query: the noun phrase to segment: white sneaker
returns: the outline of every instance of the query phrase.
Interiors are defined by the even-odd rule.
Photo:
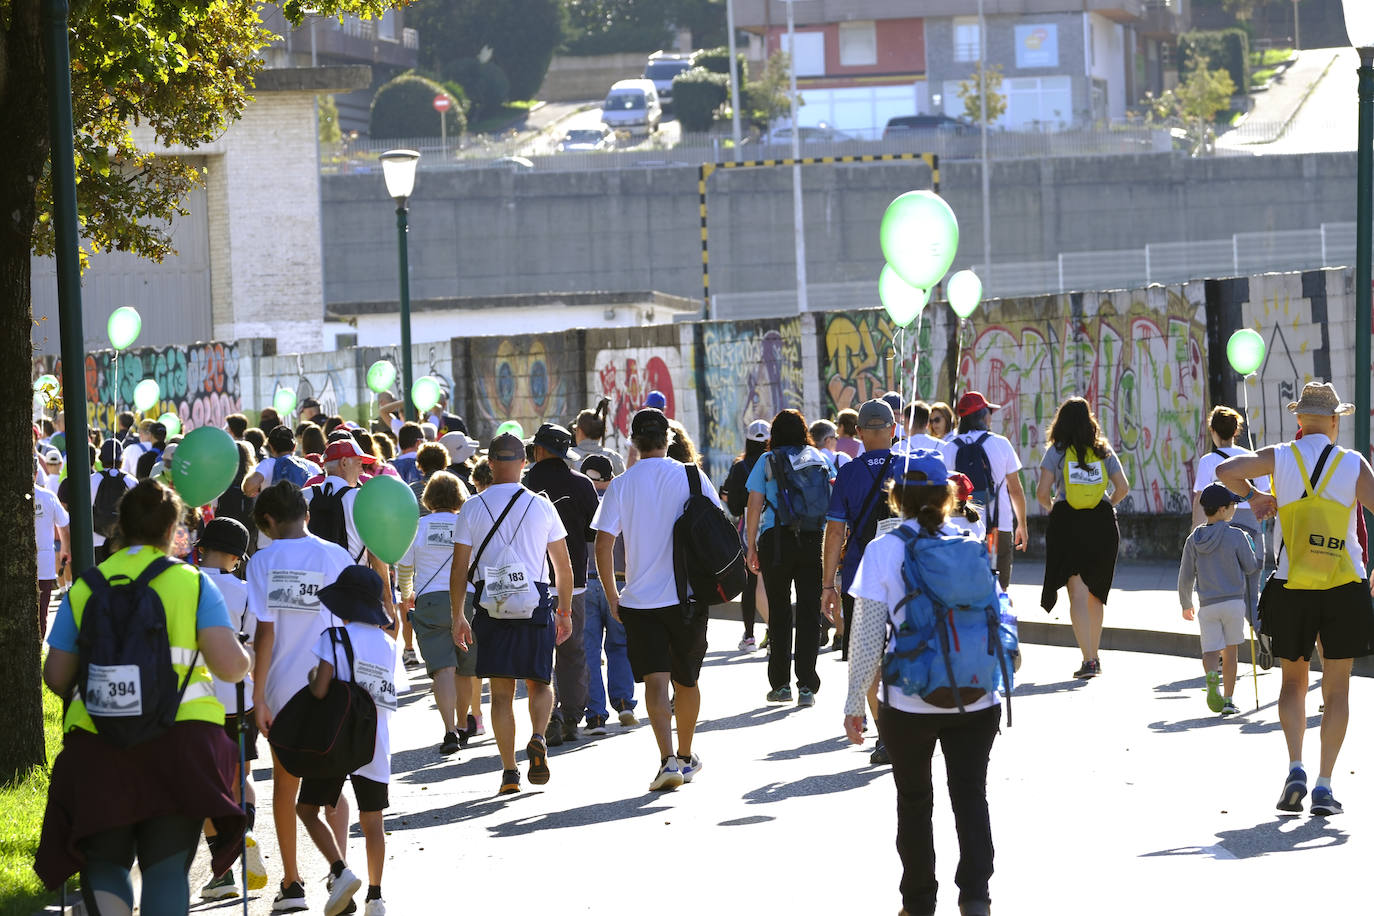
[[[662,764],[650,786],[650,791],[666,791],[675,789],[683,785],[684,779],[676,756],[669,756],[666,762]]]
[[[268,878],[264,861],[260,847],[251,832],[245,834],[244,866],[247,873],[247,885],[250,890],[260,890],[266,886]]]
[[[696,774],[701,770],[703,765],[701,759],[697,754],[693,753],[688,760],[681,757],[677,758],[681,774],[684,783],[690,783]]]
[[[362,886],[362,880],[347,867],[329,884],[329,896],[324,907],[325,916],[336,916],[344,910],[349,902]]]
[[[752,637],[745,637],[738,643],[738,650],[741,652],[747,652],[751,653],[757,650],[756,640]]]
[[[385,916],[386,912],[386,906],[384,900],[380,899],[366,901],[364,916]]]
[[[619,723],[622,727],[631,727],[639,725],[639,721],[634,711],[629,709],[619,711],[618,717]]]

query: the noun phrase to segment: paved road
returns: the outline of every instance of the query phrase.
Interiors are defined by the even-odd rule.
[[[893,913],[899,908],[893,786],[887,769],[868,766],[867,751],[848,746],[840,735],[844,666],[832,652],[821,655],[823,687],[814,710],[767,706],[764,657],[737,654],[738,622],[711,623],[711,651],[703,677],[705,720],[696,746],[706,765],[696,782],[666,796],[645,792],[657,758],[647,725],[553,750],[551,784],[507,799],[494,798],[500,768],[489,738],[448,760],[434,750],[440,730],[427,694],[410,693],[397,716],[385,888],[391,912],[533,910],[551,913],[641,914],[652,909],[696,912]],[[1196,660],[1125,652],[1103,653],[1104,676],[1086,684],[1069,678],[1079,659],[1075,650],[1028,645],[1013,706],[1014,727],[1004,728],[991,760],[990,795],[999,859],[992,890],[1000,914],[1203,912],[1225,906],[1310,905],[1316,893],[1349,903],[1369,855],[1374,792],[1363,776],[1374,748],[1367,722],[1374,707],[1374,683],[1358,678],[1352,691],[1356,717],[1337,778],[1337,794],[1351,813],[1331,820],[1276,820],[1271,811],[1287,763],[1273,705],[1278,686],[1276,673],[1260,675],[1261,707],[1256,713],[1248,677],[1237,697],[1246,714],[1225,722],[1207,712]],[[958,850],[946,802],[936,794],[942,915],[956,912],[952,876]],[[323,865],[301,835],[309,898],[317,908],[324,900]],[[1108,614],[1145,603],[1173,605],[1165,589],[1122,590]],[[269,825],[260,831],[275,879],[279,867]],[[271,894],[253,894],[250,913],[268,913]],[[365,856],[355,827],[351,860],[361,873]],[[203,850],[192,876],[195,888],[206,879]],[[259,781],[265,826],[271,783]],[[1165,575],[1158,566],[1140,575],[1142,584]],[[230,903],[196,910],[232,912]]]
[[[1262,155],[1354,151],[1356,144],[1356,116],[1358,54],[1351,48],[1311,50],[1300,52],[1298,59],[1268,90],[1256,96],[1256,107],[1241,127],[1218,138],[1218,145]],[[1291,119],[1291,123],[1281,137],[1274,139],[1282,125]]]

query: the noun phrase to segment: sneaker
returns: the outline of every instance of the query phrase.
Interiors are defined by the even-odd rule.
[[[763,649],[768,649],[770,646],[770,641],[769,634],[766,632],[762,640],[758,644],[758,648]]]
[[[482,736],[486,734],[483,715],[478,714],[474,716],[470,714],[468,718],[470,733],[473,736]]]
[[[546,730],[545,742],[547,747],[556,747],[561,746],[564,742],[564,733],[561,721],[557,719],[551,719]]]
[[[990,902],[986,901],[980,901],[970,900],[968,901],[960,901],[959,906],[960,916],[990,916],[991,913]]]
[[[238,886],[234,880],[232,868],[218,878],[214,878],[203,887],[200,894],[202,900],[220,900],[232,898],[239,896]]]
[[[520,776],[518,770],[503,770],[501,784],[497,795],[508,795],[517,793],[521,790],[520,781]]]
[[[1302,800],[1307,794],[1307,783],[1305,771],[1300,768],[1295,768],[1290,771],[1281,797],[1276,806],[1277,812],[1282,815],[1297,815],[1302,813]]]
[[[357,905],[354,899],[350,898],[342,911],[340,911],[340,916],[350,916],[357,913]]]
[[[870,755],[870,765],[876,766],[889,765],[891,761],[887,751],[883,742],[879,739]]]
[[[677,757],[670,756],[662,763],[649,787],[650,791],[666,791],[675,789],[683,785],[684,779]]]
[[[1236,706],[1233,701],[1228,699],[1224,701],[1224,704],[1219,713],[1224,717],[1240,714],[1240,710]]]
[[[580,736],[580,732],[577,723],[572,721],[565,721],[563,725],[563,736],[564,742],[572,742],[578,740]]]
[[[529,762],[528,779],[533,785],[543,785],[548,783],[551,774],[547,762],[547,750],[546,741],[537,736],[531,738],[526,748],[527,756]],[[550,731],[554,730],[551,724]]]
[[[1206,676],[1206,700],[1208,708],[1215,713],[1221,712],[1225,702],[1220,693],[1221,675],[1217,672],[1208,672]]]
[[[1092,660],[1085,660],[1080,668],[1074,673],[1074,677],[1080,679],[1089,679],[1101,674],[1101,667],[1100,660],[1094,659]]]
[[[1311,794],[1310,813],[1314,816],[1331,816],[1343,813],[1343,808],[1334,797],[1330,788],[1325,786],[1315,786]]]
[[[586,722],[585,731],[586,735],[602,736],[608,734],[607,723],[606,717],[600,716],[589,716]]]
[[[365,907],[364,916],[385,916],[386,912],[386,906],[384,900],[380,899],[368,900]]]
[[[751,653],[757,650],[758,646],[754,637],[745,636],[738,644],[738,650],[741,652]]]
[[[362,880],[346,866],[340,874],[328,883],[329,895],[324,908],[325,916],[338,916],[362,886]]]
[[[1257,635],[1258,650],[1257,653],[1257,664],[1261,670],[1271,670],[1274,666],[1271,642],[1271,638],[1267,635],[1261,633]]]
[[[244,839],[245,846],[243,863],[246,873],[246,879],[247,887],[251,890],[260,890],[266,886],[268,878],[265,864],[261,850],[256,840],[251,832],[246,832]]]
[[[639,725],[638,717],[632,709],[624,709],[619,712],[618,717],[619,722],[622,727],[631,727]]]
[[[308,910],[304,888],[299,880],[288,886],[282,885],[273,902],[272,912],[277,913],[299,912]]]
[[[701,770],[703,765],[701,759],[697,754],[693,753],[689,758],[684,758],[680,756],[676,757],[683,784],[690,783],[696,774]]]
[[[798,707],[813,707],[815,704],[815,696],[814,692],[807,688],[802,687],[798,689],[797,700]]]
[[[417,667],[419,664],[419,660],[415,651],[413,648],[405,648],[402,653],[403,664],[407,667]]]
[[[839,651],[843,649],[843,639],[840,633],[836,633],[833,637],[830,647],[832,651]]]
[[[766,695],[766,701],[770,703],[784,703],[791,702],[793,698],[791,687],[784,686],[779,688],[772,690]]]
[[[461,745],[460,739],[457,732],[446,732],[439,747],[439,752],[444,755],[450,755],[455,753],[460,749]]]

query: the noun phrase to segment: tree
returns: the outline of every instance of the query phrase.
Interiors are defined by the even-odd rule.
[[[1259,7],[1266,4],[1269,0],[1222,0],[1222,6],[1235,17],[1236,21],[1245,22],[1251,20]]]
[[[203,174],[187,160],[158,157],[135,146],[129,129],[135,122],[151,128],[162,142],[194,148],[215,139],[249,102],[253,76],[263,64],[255,54],[274,37],[261,26],[254,0],[160,4],[143,0],[94,0],[73,5],[70,26],[78,201],[84,239],[88,250],[117,249],[158,260],[172,250],[168,221]],[[0,0],[0,132],[8,152],[0,166],[0,357],[0,427],[12,431],[0,444],[0,520],[7,530],[23,532],[32,527],[31,446],[27,433],[31,401],[31,254],[53,251],[51,188],[46,166],[49,155],[47,77],[42,0]],[[34,543],[17,536],[0,557],[0,654],[9,660],[8,692],[0,710],[0,785],[43,761]],[[317,0],[311,9],[326,14],[347,13],[380,16],[388,6],[383,0]],[[287,17],[299,22],[304,11],[298,0],[284,0]]]
[[[1212,70],[1200,65],[1178,86],[1156,98],[1150,95],[1146,95],[1147,117],[1150,123],[1184,130],[1190,156],[1210,155],[1214,150],[1215,131],[1213,127],[1217,114],[1230,108],[1236,86],[1228,72],[1222,69]]]
[[[400,75],[380,87],[374,97],[370,111],[369,134],[376,139],[400,139],[436,136],[439,132],[439,116],[432,106],[436,95],[446,95],[451,105],[443,114],[445,130],[449,136],[456,138],[467,128],[463,100],[435,81],[411,71]]]
[[[672,85],[675,112],[683,130],[687,132],[703,132],[709,130],[718,112],[729,96],[729,79],[727,75],[710,71],[700,67],[694,67],[674,77]]]
[[[624,52],[648,52],[665,48],[670,44],[671,32],[664,3],[660,0],[566,0],[568,27],[566,46],[568,52],[575,55],[590,55]]]
[[[342,136],[338,121],[339,116],[337,106],[332,95],[319,95],[317,103],[318,133],[318,142],[322,145],[334,145],[342,142]]]
[[[790,115],[790,57],[786,52],[776,51],[768,58],[759,79],[745,83],[741,95],[741,116],[747,119],[750,125],[765,131],[773,121]],[[799,95],[798,106],[804,104],[803,98]]]
[[[1003,82],[1003,72],[1000,64],[987,68],[984,79],[986,84],[987,96],[986,106],[987,122],[989,126],[999,120],[1007,111],[1007,97],[1001,90]],[[974,74],[959,83],[957,93],[964,104],[964,119],[979,125],[983,120],[980,93],[980,77],[983,73],[981,62]]]
[[[416,0],[407,10],[407,17],[422,34],[419,63],[424,71],[433,75],[442,75],[444,64],[457,59],[476,58],[489,47],[491,58],[508,77],[510,98],[529,99],[534,97],[541,85],[555,51],[564,41],[567,20],[562,0]]]

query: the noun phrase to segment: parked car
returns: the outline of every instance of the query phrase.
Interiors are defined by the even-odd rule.
[[[658,51],[649,56],[643,76],[654,83],[662,107],[666,110],[672,106],[672,82],[675,77],[693,66],[693,54],[680,54]]]
[[[615,133],[604,124],[597,128],[569,130],[557,146],[558,152],[578,152],[601,151],[614,149],[616,142]]]
[[[883,132],[883,139],[889,139],[917,132],[930,132],[951,133],[957,136],[969,135],[977,132],[977,126],[962,120],[943,115],[926,114],[895,117],[889,119]]]
[[[654,82],[645,78],[617,81],[611,88],[603,104],[602,121],[613,130],[625,129],[634,134],[638,133],[647,134],[657,131],[663,114]]]
[[[533,161],[525,157],[519,156],[504,156],[490,161],[493,168],[500,168],[515,172],[522,172],[531,170],[535,167]]]
[[[815,143],[835,143],[850,142],[856,140],[855,136],[835,129],[824,123],[814,126],[802,126],[799,130],[799,139],[802,144]],[[767,142],[776,145],[790,144],[792,140],[792,128],[788,126],[774,128],[768,135]]]

